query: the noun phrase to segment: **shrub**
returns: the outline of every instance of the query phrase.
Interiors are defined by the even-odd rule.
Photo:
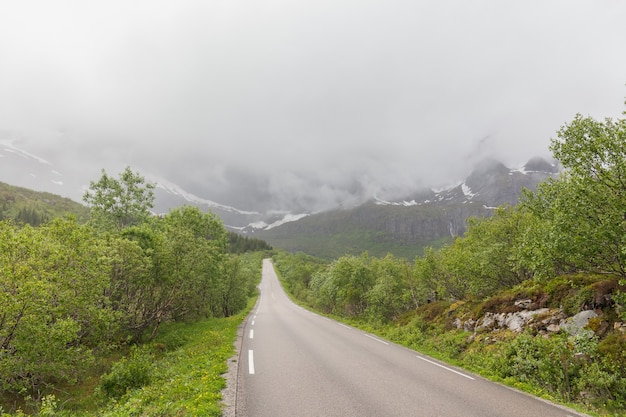
[[[124,358],[114,364],[110,372],[102,376],[100,382],[100,389],[108,397],[118,398],[124,395],[128,391],[142,387],[150,383],[152,368],[153,356],[145,351],[133,346],[129,358]]]

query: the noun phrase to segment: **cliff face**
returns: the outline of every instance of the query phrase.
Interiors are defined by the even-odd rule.
[[[285,224],[269,230],[256,230],[254,236],[265,240],[274,246],[291,251],[300,251],[327,258],[334,258],[347,253],[357,254],[367,250],[372,255],[383,256],[389,253],[410,258],[421,255],[425,246],[439,246],[464,233],[467,226],[467,218],[489,216],[496,207],[506,204],[516,205],[523,188],[534,190],[539,183],[558,173],[558,169],[547,161],[537,158],[530,161],[521,169],[511,170],[498,161],[487,160],[476,166],[464,182],[441,191],[426,191],[418,192],[402,200],[394,202],[375,200],[349,210],[338,210],[312,215],[295,222]]]

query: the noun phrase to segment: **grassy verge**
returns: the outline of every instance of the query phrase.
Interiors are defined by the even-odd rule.
[[[235,353],[234,345],[237,335],[237,329],[256,302],[255,297],[249,300],[248,307],[238,315],[226,318],[209,319],[193,323],[175,323],[164,326],[155,341],[149,344],[131,349],[129,355],[114,363],[109,373],[103,375],[98,385],[90,381],[90,389],[76,387],[74,391],[46,397],[37,412],[26,414],[20,410],[11,414],[0,412],[1,417],[34,415],[41,416],[116,416],[222,416],[221,392],[226,383],[222,375],[228,370],[227,360]]]

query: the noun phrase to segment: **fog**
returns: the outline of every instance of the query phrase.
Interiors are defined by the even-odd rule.
[[[93,2],[52,0],[1,2],[0,7],[0,126],[19,146],[65,167],[68,176],[84,178],[84,184],[98,177],[102,167],[115,174],[125,166],[173,181],[196,195],[244,209],[321,209],[356,203],[374,195],[401,196],[423,186],[438,186],[464,177],[476,161],[489,156],[519,167],[532,156],[550,156],[549,144],[559,128],[579,113],[596,117],[621,117],[626,89],[626,24],[626,2],[619,0],[501,2],[497,1],[310,0],[120,1]]]

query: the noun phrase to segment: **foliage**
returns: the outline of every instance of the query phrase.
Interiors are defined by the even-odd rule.
[[[19,223],[29,224],[33,226],[38,226],[55,218],[61,218],[68,215],[74,215],[78,220],[81,223],[87,220],[89,212],[88,208],[68,198],[64,198],[47,192],[39,192],[20,187],[12,186],[6,183],[0,182],[0,220],[13,220]]]
[[[422,255],[425,247],[440,247],[451,240],[449,233],[449,217],[459,218],[461,222],[470,214],[484,215],[485,209],[480,205],[460,205],[442,211],[440,207],[433,205],[398,206],[378,205],[372,201],[354,208],[346,208],[307,216],[298,221],[284,224],[280,227],[259,231],[256,235],[274,246],[293,252],[301,252],[330,261],[345,255],[359,256],[362,252],[367,252],[372,256],[383,257],[390,253],[410,260]],[[414,233],[417,229],[425,233]]]
[[[91,181],[89,188],[82,197],[91,209],[91,222],[102,230],[120,230],[126,227],[139,224],[147,219],[150,215],[150,210],[153,206],[154,196],[153,192],[154,184],[146,183],[144,177],[127,167],[120,175],[118,179],[109,176],[103,168],[101,177],[97,182]]]
[[[229,245],[229,249],[230,253],[239,254],[247,252],[262,251],[271,251],[272,247],[268,243],[263,240],[246,236],[244,236],[234,232],[228,232]]]
[[[571,123],[565,125],[558,133],[558,139],[552,141],[551,148],[566,170],[560,179],[543,183],[536,193],[527,193],[524,203],[539,220],[541,227],[530,248],[531,258],[537,258],[536,265],[546,277],[577,270],[615,273],[626,277],[626,213],[624,209],[626,203],[626,119],[617,120],[607,119],[603,122],[578,115]]]
[[[150,383],[152,371],[152,364],[154,357],[144,349],[134,346],[131,350],[129,357],[122,359],[114,364],[110,372],[102,376],[100,382],[100,388],[107,397],[118,398],[130,391],[144,386]]]
[[[161,355],[154,356],[151,368],[150,381],[140,389],[130,390],[118,400],[106,402],[96,413],[102,416],[112,416],[161,415],[165,416],[182,415],[222,416],[221,391],[225,385],[223,374],[227,369],[226,361],[234,354],[234,342],[237,336],[237,328],[252,306],[251,302],[240,314],[227,318],[202,320],[191,324],[167,324],[160,336],[155,339],[155,346],[172,339],[184,341],[182,345]]]
[[[36,405],[29,408],[51,409],[52,402],[42,403],[38,401],[61,384],[67,388],[79,382],[84,373],[96,363],[98,357],[130,342],[139,343],[155,338],[164,323],[197,321],[209,317],[233,316],[246,307],[249,297],[254,295],[261,262],[259,254],[229,255],[227,233],[218,217],[191,207],[179,208],[162,217],[147,216],[147,208],[151,201],[151,186],[143,184],[143,179],[128,169],[117,181],[105,175],[92,189],[95,215],[89,224],[79,224],[76,218],[57,219],[37,227],[0,221],[0,375],[0,398],[32,398]],[[133,354],[130,359],[117,365],[103,378],[102,389],[108,396],[119,397],[128,389],[148,383],[145,355]],[[102,199],[101,206],[95,204],[98,198]]]
[[[109,341],[116,326],[114,313],[102,295],[109,284],[109,276],[104,259],[106,255],[104,248],[94,238],[87,227],[78,225],[74,219],[57,220],[42,228],[26,226],[20,228],[0,221],[0,367],[3,378],[0,387],[2,391],[38,392],[49,381],[75,381],[79,370],[92,360],[92,350],[100,344]]]

